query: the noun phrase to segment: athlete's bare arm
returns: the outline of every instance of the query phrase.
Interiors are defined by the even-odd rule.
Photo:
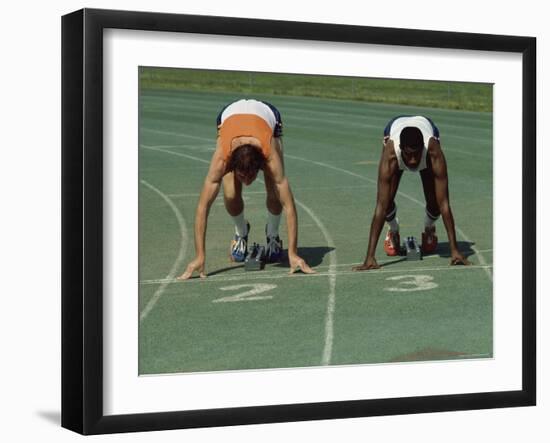
[[[392,179],[397,173],[398,167],[393,142],[392,140],[386,137],[383,145],[382,154],[379,165],[378,174],[377,202],[371,224],[367,253],[363,264],[352,268],[357,271],[363,270],[376,269],[380,267],[375,258],[375,250],[384,224],[387,211],[393,197],[392,192]]]
[[[226,162],[224,159],[220,143],[218,138],[217,147],[213,155],[207,175],[205,179],[196,210],[194,235],[196,256],[194,260],[189,263],[184,273],[177,278],[180,280],[185,280],[190,278],[194,271],[198,271],[201,278],[205,278],[206,274],[204,270],[205,258],[205,242],[206,236],[207,220],[210,208],[216,197],[219,191],[222,179],[226,172]]]
[[[284,172],[284,165],[282,149],[280,138],[272,138],[271,154],[265,165],[264,173],[269,176],[275,185],[277,195],[285,213],[288,232],[288,255],[291,274],[298,269],[305,273],[315,273],[302,258],[298,256],[297,247],[297,233],[298,229],[297,222],[297,216],[294,198],[287,178]]]
[[[428,149],[428,154],[430,158],[435,181],[435,190],[436,198],[447,233],[448,237],[451,256],[451,265],[463,264],[468,265],[471,263],[459,252],[457,244],[454,220],[449,200],[447,164],[443,153],[439,141],[432,137],[429,142]]]

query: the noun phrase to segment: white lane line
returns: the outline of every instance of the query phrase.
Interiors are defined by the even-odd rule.
[[[253,275],[249,271],[241,272],[234,272],[243,267],[236,264],[233,268],[235,271],[227,270],[231,273],[226,277],[234,277],[245,276],[249,277]],[[260,274],[266,278],[269,278],[273,275],[281,274],[280,268],[276,267],[273,267],[269,269],[264,269]],[[347,268],[351,269],[355,266],[362,264],[362,262],[356,262],[354,263],[338,263],[333,265],[333,268]],[[319,265],[314,268],[317,271],[327,268],[327,270],[322,274],[327,276],[330,265]],[[145,280],[140,282],[140,284],[151,284],[162,281],[164,279],[154,279],[152,280]],[[382,260],[378,261],[379,265],[384,265],[388,263],[393,263],[397,260]],[[208,278],[221,278],[224,276],[220,274],[216,274],[212,275],[209,275]],[[423,260],[430,258],[441,258],[440,256],[435,255],[424,257]],[[416,271],[423,268],[405,268],[405,270],[412,269]],[[343,274],[347,271],[336,271],[337,274]],[[378,270],[372,270],[368,273],[374,273],[379,272]],[[493,267],[489,264],[486,264],[485,267]],[[387,272],[398,272],[391,270],[387,270]],[[473,265],[474,268],[481,266],[479,265]],[[447,266],[443,267],[440,267],[447,270]],[[448,268],[452,268],[449,264]],[[302,223],[300,226],[304,226]],[[315,226],[314,224],[309,226]]]
[[[335,292],[336,272],[328,273],[320,273],[316,275],[329,275],[329,296],[327,304],[327,312],[325,320],[325,346],[323,356],[322,364],[330,364],[333,342],[334,327],[333,322],[333,317],[335,306]],[[286,157],[315,164],[319,166],[335,170],[371,183],[375,184],[378,183],[374,180],[348,170],[330,165],[325,163],[302,158],[285,153]],[[492,284],[492,274],[490,270],[491,266],[487,266],[487,262],[479,250],[472,248],[478,256],[481,264],[486,266],[473,266],[467,267],[475,269],[480,267],[483,268]],[[210,163],[206,160],[185,154],[168,151],[149,146],[142,146],[145,148],[180,156],[205,163]],[[417,199],[399,190],[398,194],[411,201],[423,207],[424,203]],[[312,217],[323,233],[329,245],[328,239],[319,220]],[[306,210],[306,206],[302,203],[295,199],[296,203],[301,206],[311,216],[310,209]],[[467,242],[473,242],[467,238],[462,231],[457,228],[458,231]],[[334,262],[328,261],[335,266],[338,265],[334,254]],[[228,278],[238,279],[242,277],[230,277]]]
[[[194,145],[182,144],[174,144],[172,145],[155,145],[155,147],[166,149],[176,149],[193,150],[202,152],[209,151],[214,151],[215,149],[212,144],[205,145],[197,144],[199,145],[192,144]]]
[[[334,334],[334,315],[336,299],[336,278],[337,274],[336,270],[337,264],[336,249],[335,244],[329,232],[314,211],[298,199],[294,198],[295,203],[305,211],[319,228],[325,238],[326,244],[332,250],[328,253],[329,259],[329,272],[325,274],[329,276],[329,293],[327,301],[327,308],[325,318],[325,342],[322,356],[321,365],[329,365],[331,360]],[[260,178],[258,181],[265,184]]]
[[[299,200],[295,198],[295,203],[301,207],[313,220],[317,225],[325,238],[327,245],[333,249],[329,253],[329,273],[325,274],[329,276],[329,294],[327,304],[327,309],[325,319],[325,341],[321,365],[329,365],[331,359],[333,342],[334,328],[334,323],[333,316],[335,308],[335,301],[336,271],[337,261],[334,242],[328,231],[321,221],[311,209]],[[209,161],[196,157],[185,154],[160,149],[150,146],[146,146],[142,145],[143,148],[154,150],[168,154],[176,155],[205,163],[209,163]],[[260,178],[258,181],[265,184]]]
[[[380,117],[380,109],[391,111],[404,106],[411,110],[410,114],[417,113],[418,106],[404,105],[395,103],[365,102],[350,100],[340,100],[336,101],[325,98],[309,98],[305,101],[296,101],[286,97],[280,107],[286,111],[293,110],[301,113],[329,115],[347,119],[352,118],[368,119],[380,121],[382,128],[387,122],[387,118]],[[187,96],[183,97],[156,97],[148,96],[144,99],[160,109],[170,107],[195,111],[199,109],[205,113],[211,114],[219,109],[220,100],[216,97],[211,99],[203,97],[197,98]],[[466,125],[455,124],[461,121],[478,123],[482,121],[491,123],[492,113],[479,111],[461,111],[450,109],[429,107],[425,106],[421,108],[447,115],[440,115],[438,121],[450,122],[440,126],[466,128]],[[223,101],[225,103],[231,99],[228,95]],[[489,128],[478,128],[473,129],[488,131]],[[319,107],[330,108],[329,112]],[[213,104],[205,106],[206,101]]]
[[[176,149],[180,148],[187,149],[204,151],[205,150],[214,150],[214,148],[212,148],[210,144],[208,145],[196,145],[176,144],[169,144],[165,145],[155,145],[154,147],[161,149]]]
[[[372,111],[368,109],[362,108],[356,112],[350,111],[349,106],[339,112],[331,112],[318,109],[317,105],[314,109],[309,108],[302,103],[284,104],[285,115],[289,121],[294,119],[325,122],[363,127],[369,127],[379,129],[387,124],[387,119],[377,116],[378,111]],[[439,116],[440,123],[439,127],[444,129],[451,128],[466,128],[470,131],[479,131],[482,133],[491,133],[493,129],[484,127],[471,127],[471,125],[456,125],[457,120],[472,121],[469,117],[456,115],[452,117]],[[185,104],[164,104],[160,109],[173,107],[179,109],[192,109],[195,113],[199,108],[205,113],[212,113],[212,107],[205,107],[198,104],[203,102],[195,102],[190,108],[187,99]],[[445,137],[462,139],[470,141],[471,137],[462,136],[449,133]],[[471,152],[472,155],[488,159],[492,157],[475,152]],[[476,140],[485,144],[492,142],[491,140]],[[312,117],[316,114],[321,114],[320,118]],[[452,118],[455,124],[449,122],[448,118]],[[327,116],[333,116],[335,119],[327,119]],[[478,123],[479,117],[473,119]],[[361,120],[355,124],[354,119]],[[303,117],[305,112],[309,117]],[[437,109],[440,111],[446,111],[443,109]],[[171,115],[171,112],[164,113]],[[334,105],[330,107],[334,110]],[[378,123],[368,123],[374,121]],[[458,152],[466,152],[464,151],[455,151]]]
[[[292,155],[290,155],[285,152],[285,157],[310,163],[315,164],[322,167],[335,170],[342,173],[367,181],[376,185],[377,181],[351,171],[321,162],[300,157]]]
[[[351,171],[347,170],[337,167],[321,162],[311,160],[300,157],[289,155],[285,153],[286,157],[311,163],[320,166],[338,171],[358,178],[369,182],[375,184],[377,184],[376,180],[374,180]],[[397,191],[397,195],[398,194],[407,199],[423,207],[425,206],[425,203],[401,191]],[[472,246],[472,250],[474,250],[478,256],[479,260],[482,265],[486,265],[487,262],[481,252]],[[464,233],[462,230],[455,226],[455,228],[460,235],[469,243],[473,243]],[[492,273],[486,269],[486,273],[491,283],[493,282]]]
[[[330,364],[333,342],[334,327],[333,320],[333,316],[335,308],[335,290],[336,278],[337,272],[333,272],[316,274],[319,275],[329,275],[329,295],[327,305],[327,311],[325,321],[325,345],[323,355],[322,364],[326,365]],[[374,184],[378,182],[353,172],[324,163],[286,154],[285,152],[286,157],[311,163],[347,174]],[[295,202],[305,210],[320,228],[324,235],[328,245],[334,244],[328,232],[322,223],[309,208],[295,198]],[[185,154],[168,151],[148,146],[143,146],[145,148],[180,156],[205,163],[210,163],[206,160]],[[485,259],[481,253],[472,247],[477,254],[481,264],[486,266],[481,266],[492,282],[492,275]],[[398,194],[423,207],[424,203],[413,197],[399,190]],[[337,266],[336,254],[331,255],[335,250],[334,248],[329,255],[329,271],[331,264],[333,267]],[[473,243],[464,234],[462,230],[456,229],[466,241]],[[173,134],[178,135],[185,136],[185,134],[177,133]],[[238,279],[239,277],[233,277]]]
[[[472,240],[470,240],[460,228],[456,227],[457,232],[468,242],[471,244],[470,246],[473,251],[477,254],[479,261],[481,265],[487,265],[487,262],[484,257],[481,253],[481,251],[477,249],[474,245]],[[493,280],[493,276],[492,273],[488,268],[484,268],[484,270],[488,277],[492,284]]]
[[[273,267],[272,268],[263,270],[261,275],[268,279],[273,275],[281,274],[280,269]],[[355,262],[353,263],[338,263],[332,266],[335,268],[350,268],[362,264],[362,262]],[[235,272],[228,270],[231,273],[226,277],[232,277],[245,276],[249,277],[252,275],[249,271],[241,272]],[[152,280],[148,280],[140,281],[140,284],[151,284],[163,281],[162,279],[154,279]],[[379,265],[384,265],[388,263],[392,263],[396,261],[395,259],[391,259],[387,260],[378,260]],[[331,267],[328,265],[319,265],[313,268],[317,271]],[[422,258],[422,260],[437,258],[441,259],[442,257],[438,255],[431,255]],[[221,278],[222,275],[215,274],[207,277],[209,278]],[[415,271],[423,269],[421,268],[405,268],[405,270],[413,269]],[[309,226],[315,226],[314,224],[308,225],[301,223],[300,227]],[[484,249],[479,252],[488,252],[493,250],[491,249]],[[483,266],[490,268],[494,265],[491,264],[484,264]],[[479,268],[481,265],[473,265],[468,268]],[[243,267],[242,266],[237,265],[233,268],[237,270]],[[344,271],[334,271],[338,274],[347,273]],[[452,266],[441,267],[441,269],[453,268]],[[368,273],[375,273],[380,271],[372,270]],[[390,271],[392,272],[397,272],[397,271]]]
[[[212,143],[215,142],[215,139],[196,136],[191,135],[179,132],[167,131],[149,128],[145,127],[142,127],[139,129],[149,132],[165,135],[175,136],[189,138],[203,141],[207,141]]]
[[[480,252],[491,252],[494,250],[492,249],[480,249],[476,251]]]
[[[201,162],[207,164],[211,163],[210,162],[201,158],[178,152],[169,151],[164,149],[161,149],[155,146],[149,146],[141,144],[140,146],[145,149],[161,152],[177,156],[179,156],[193,160]]]
[[[341,121],[326,118],[322,119],[312,117],[296,116],[288,116],[287,121],[297,120],[308,121],[317,121],[325,123],[331,123],[337,125],[341,125],[345,126],[337,132],[347,132],[344,127],[349,127],[351,126],[359,128],[376,128],[378,129],[382,126],[378,125],[367,124],[366,121],[362,122]],[[472,138],[448,133],[443,137],[441,138],[444,149],[445,152],[454,153],[482,158],[488,160],[492,160],[492,156],[483,153],[453,148],[445,144],[445,139],[451,138],[451,139],[455,138],[461,140],[467,140],[471,142]],[[483,140],[476,139],[476,143],[487,144],[491,144],[493,140],[489,140],[481,139]],[[311,124],[308,128],[315,128]],[[335,128],[330,130],[334,132]]]
[[[331,123],[337,125],[354,126],[360,128],[380,128],[380,125],[375,125],[366,123],[366,120],[362,122],[352,122],[348,120],[337,120],[324,118],[324,119],[294,115],[289,114],[288,119],[291,120],[316,121],[326,123]],[[474,151],[467,151],[447,146],[444,152],[456,153],[464,155],[473,156],[489,160],[491,160],[492,156]],[[167,131],[144,127],[141,128],[144,130],[165,135],[172,135],[186,137],[200,140],[211,141],[209,139],[177,132]],[[454,138],[471,141],[471,138],[450,133],[448,133],[442,139],[444,145],[444,139],[449,138]],[[182,147],[190,149],[197,149],[196,147],[180,145],[171,145],[173,146],[164,145],[167,147],[172,147],[177,148]],[[476,140],[476,143],[482,143],[487,144],[492,142],[492,140]],[[201,147],[198,149],[214,150],[213,146],[209,145],[206,147]],[[346,132],[343,128],[340,132]]]
[[[165,279],[151,280],[144,280],[139,283],[142,285],[147,285],[163,283],[163,282],[189,284],[193,283],[200,284],[205,284],[209,282],[241,281],[302,278],[306,277],[310,278],[328,276],[341,276],[348,275],[368,277],[384,274],[403,274],[412,273],[417,274],[424,271],[435,272],[443,271],[454,272],[464,272],[468,270],[475,270],[488,268],[492,268],[492,265],[449,266],[423,267],[412,268],[386,269],[363,271],[354,271],[350,270],[346,271],[320,272],[313,274],[290,274],[287,272],[278,272],[267,275],[265,270],[260,273],[246,273],[232,274],[231,276],[217,275],[210,276],[205,279],[191,279],[185,282],[174,279],[169,280]]]
[[[323,350],[322,365],[329,365],[332,354],[332,347],[334,340],[334,311],[336,303],[336,268],[337,264],[336,253],[336,248],[331,236],[317,215],[307,206],[299,200],[295,198],[294,200],[298,206],[308,213],[323,234],[328,246],[332,248],[329,254],[329,273],[325,274],[329,276],[329,294],[327,304],[327,312],[325,318],[325,345]],[[142,147],[156,151],[163,152],[166,154],[170,154],[209,164],[210,162],[201,158],[179,152],[174,152],[156,148],[152,146],[148,146],[142,145]],[[258,181],[265,184],[260,178]]]
[[[169,197],[157,188],[144,180],[140,180],[141,184],[147,187],[159,195],[168,205],[174,213],[178,222],[180,229],[180,248],[176,259],[166,278],[161,281],[159,287],[140,314],[140,321],[142,321],[146,318],[160,298],[167,286],[173,281],[175,281],[176,274],[183,264],[185,258],[188,241],[188,234],[185,219]]]
[[[494,250],[492,249],[480,249],[474,248],[471,244],[471,249],[473,250],[475,254],[479,254],[483,252],[491,252]],[[430,255],[424,256],[423,255],[422,260],[438,258],[444,258],[439,255],[435,254],[436,255]],[[488,265],[488,263],[483,260],[485,262],[480,264],[484,265]],[[465,240],[471,242],[469,243],[473,243],[472,241],[466,238],[465,239]],[[464,238],[465,237],[462,232],[461,234]],[[463,252],[465,251],[460,251]]]
[[[352,186],[329,186],[303,187],[299,187],[293,186],[292,188],[293,192],[297,190],[300,191],[305,191],[312,190],[316,191],[322,189],[332,190],[339,189],[363,189],[368,187],[368,185],[356,185]],[[170,198],[191,197],[196,197],[200,196],[200,193],[182,193],[180,194],[167,194]],[[246,190],[243,195],[254,194],[261,194],[265,195],[266,191],[265,190],[259,191],[252,191]],[[151,148],[141,145],[146,148]]]
[[[329,293],[325,318],[325,343],[321,361],[321,365],[329,365],[331,361],[334,335],[334,317],[336,298],[336,294],[335,290],[336,286],[336,278],[337,274],[336,270],[337,264],[336,252],[335,244],[330,234],[324,225],[315,213],[308,207],[295,198],[296,203],[312,218],[319,228],[325,238],[327,246],[332,250],[328,253],[329,259]]]

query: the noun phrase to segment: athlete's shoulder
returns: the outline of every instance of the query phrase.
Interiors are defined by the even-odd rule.
[[[386,181],[391,179],[397,173],[399,169],[398,162],[397,158],[395,156],[391,157],[387,157],[383,156],[379,165],[378,170],[378,176],[379,180]]]
[[[421,116],[425,121],[428,126],[431,127],[431,128],[433,135],[434,138],[438,139],[440,135],[438,127],[436,125],[433,120],[429,117],[425,116]]]
[[[208,174],[209,179],[216,182],[220,180],[225,175],[229,172],[227,168],[228,164],[226,156],[220,139],[218,137],[216,148],[213,153],[210,163]]]
[[[390,165],[397,164],[397,154],[395,148],[395,143],[393,139],[386,135],[383,140],[383,145],[382,156],[381,161],[387,163],[390,167]]]
[[[430,158],[432,162],[436,160],[440,160],[444,159],[444,157],[439,138],[434,137],[430,137],[429,141],[427,145],[427,153]]]

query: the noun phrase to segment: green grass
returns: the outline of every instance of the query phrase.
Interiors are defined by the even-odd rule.
[[[493,287],[488,275],[492,273],[492,114],[322,98],[260,94],[255,97],[268,100],[280,109],[284,123],[285,168],[297,203],[299,226],[299,252],[318,272],[317,276],[288,275],[287,263],[270,265],[262,272],[247,272],[227,259],[233,228],[220,194],[210,210],[207,237],[207,279],[176,282],[169,273],[175,264],[178,274],[194,256],[193,226],[196,203],[216,140],[215,116],[222,106],[239,97],[239,92],[211,92],[142,89],[140,99],[139,201],[140,311],[156,300],[139,327],[139,374],[148,374],[264,368],[318,366],[326,363],[328,325],[327,312],[333,300],[331,344],[328,363],[333,365],[492,357],[493,348],[492,325]],[[350,266],[363,260],[376,196],[377,165],[380,154],[383,127],[393,115],[419,113],[431,117],[441,131],[443,149],[448,162],[451,202],[458,231],[459,246],[475,265],[469,268],[448,266],[448,243],[441,220],[437,225],[440,243],[436,254],[419,262],[394,262],[384,255],[379,241],[376,258],[386,265],[379,271],[353,273]],[[403,235],[419,236],[424,218],[423,197],[419,176],[405,173],[396,202]],[[244,189],[245,213],[252,226],[250,241],[265,242],[263,231],[266,218],[265,195],[262,184],[257,182]],[[215,301],[256,288],[261,284],[267,299],[230,302]],[[175,212],[159,192],[172,202],[185,224],[188,240],[182,245],[182,229]],[[423,289],[414,284],[414,279],[423,278],[429,284]],[[284,217],[280,232],[286,246],[287,242]],[[489,267],[482,267],[481,255]],[[183,260],[177,260],[183,249]]]
[[[492,111],[492,85],[477,83],[443,82],[410,80],[376,79],[368,78],[287,74],[256,73],[224,71],[157,68],[141,67],[140,72],[140,84],[143,90],[156,89],[190,91],[219,92],[231,92],[253,96],[260,94],[343,99],[379,103],[387,103],[451,109],[488,112]]]

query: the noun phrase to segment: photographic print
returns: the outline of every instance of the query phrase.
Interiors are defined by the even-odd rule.
[[[493,358],[493,84],[166,68],[139,66],[139,375],[153,375],[201,372],[480,359]]]
[[[128,11],[84,9],[62,17],[62,253],[62,426],[83,434],[96,434],[527,406],[536,405],[536,249],[533,242],[536,220],[536,38],[527,37]],[[518,256],[512,263],[504,246],[514,234]]]

